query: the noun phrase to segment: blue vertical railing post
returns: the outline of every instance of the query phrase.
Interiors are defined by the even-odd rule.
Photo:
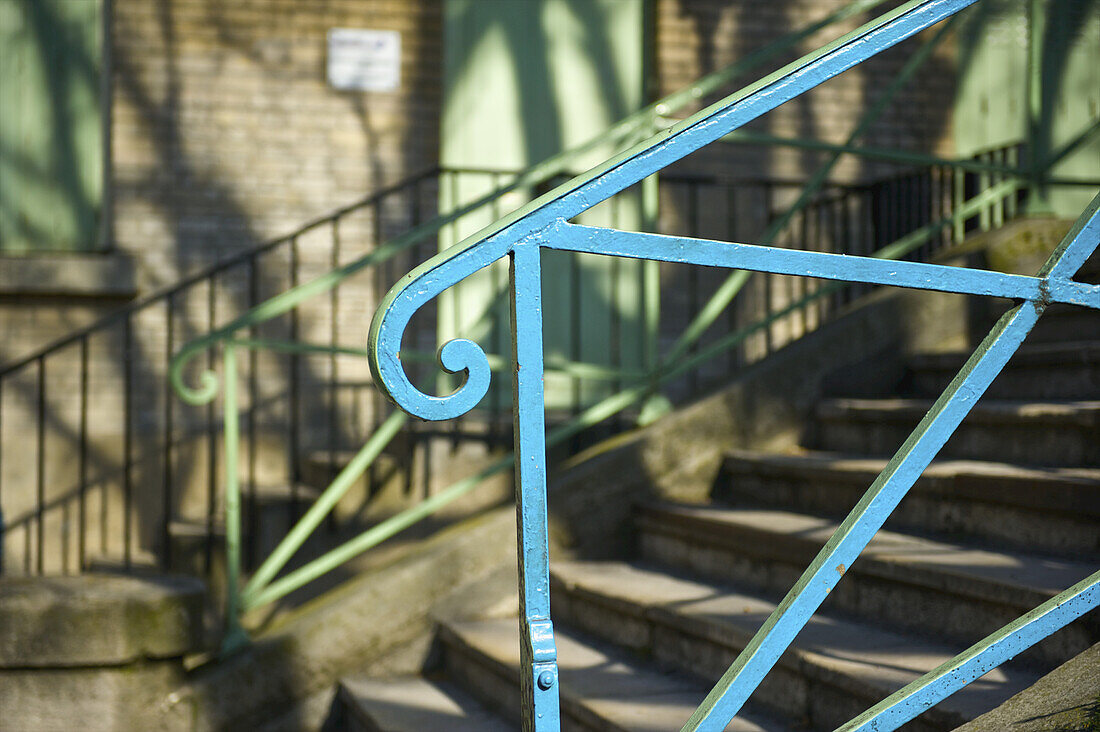
[[[516,477],[520,614],[521,676],[524,731],[557,730],[559,725],[558,676],[553,628],[550,617],[549,550],[547,522],[545,424],[540,245],[529,241],[515,246],[511,254],[511,325],[512,329],[514,442],[518,458],[515,469]]]

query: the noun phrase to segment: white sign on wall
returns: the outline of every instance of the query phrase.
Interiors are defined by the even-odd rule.
[[[396,90],[400,84],[401,37],[399,31],[340,28],[333,28],[328,31],[327,75],[330,86],[340,90],[354,90],[380,92]]]

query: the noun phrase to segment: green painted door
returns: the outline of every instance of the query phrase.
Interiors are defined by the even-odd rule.
[[[591,138],[644,103],[645,0],[447,0],[445,20],[445,91],[440,158],[444,168],[520,170]],[[543,253],[546,356],[550,361],[559,358],[611,366],[639,367],[641,359],[641,270],[638,262],[553,252]],[[463,282],[439,301],[440,342],[460,335],[470,337],[501,356],[510,354],[507,318],[507,262],[503,262]],[[440,194],[441,209],[447,212],[492,190],[501,180],[492,175],[471,172],[443,178]],[[580,384],[569,378],[547,374],[547,407],[552,410],[591,402],[613,389],[612,382]],[[629,192],[585,214],[584,222],[636,230],[640,225],[639,197]],[[524,203],[536,192],[524,191],[506,197],[499,208],[482,216],[469,216],[443,234],[440,246],[449,246]],[[490,399],[507,405],[508,380],[497,378]],[[613,149],[594,150],[578,167],[583,170],[613,154]]]
[[[1078,136],[1085,129],[1100,122],[1100,0],[1039,0],[1033,10],[1042,18],[1035,34],[1035,66],[1029,66],[1029,44],[1031,40],[1031,2],[1022,0],[984,0],[969,12],[960,40],[960,80],[955,108],[955,138],[958,154],[965,156],[1034,136],[1043,150],[1056,150]],[[1089,144],[1083,145],[1051,169],[1051,175],[1095,180],[1100,174],[1100,136],[1095,135]],[[1049,190],[1050,204],[1057,216],[1075,219],[1095,194],[1094,187],[1053,188]],[[1033,106],[1039,112],[1032,123],[1029,75],[1038,85]]]
[[[7,253],[29,253],[39,251],[88,251],[99,246],[103,174],[103,147],[101,103],[101,0],[0,0],[0,251]]]

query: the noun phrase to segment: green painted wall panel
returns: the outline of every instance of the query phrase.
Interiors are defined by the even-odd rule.
[[[1028,82],[1029,3],[1022,0],[984,0],[970,11],[960,39],[960,81],[955,107],[955,139],[958,154],[965,156],[1029,137]],[[1041,82],[1043,86],[1044,136],[1046,146],[1055,149],[1071,140],[1090,125],[1100,122],[1100,0],[1044,0],[1040,5],[1046,19],[1041,37]],[[1051,171],[1054,175],[1095,179],[1100,175],[1100,137],[1079,149]],[[1096,193],[1093,189],[1079,187],[1052,190],[1050,202],[1056,215],[1074,219]]]
[[[99,0],[0,0],[0,251],[13,254],[40,251],[87,251],[98,246],[103,178],[103,142],[101,120],[101,9]]]
[[[645,0],[447,0],[445,20],[445,97],[441,128],[441,162],[447,166],[520,170],[591,138],[644,103],[645,35]],[[547,251],[543,257],[546,354],[606,365],[640,366],[642,357],[640,263]],[[439,333],[441,342],[459,335],[475,338],[505,356],[509,351],[507,327],[507,264],[503,262],[466,280],[439,300]],[[636,230],[642,224],[638,194],[629,192],[584,214],[584,222]],[[468,217],[441,236],[440,247],[447,247],[528,201],[533,192],[524,190],[506,198],[493,214]],[[441,189],[441,209],[447,211],[492,189],[491,177],[469,174],[444,183]],[[547,404],[550,409],[568,406],[574,394],[571,380],[547,375]],[[611,392],[612,385],[586,385],[580,396],[585,404]],[[612,149],[594,150],[578,167],[584,170],[616,152]],[[490,321],[501,325],[495,333],[478,332],[477,323]],[[619,328],[612,328],[613,311],[622,319]],[[507,395],[508,383],[498,384]],[[579,269],[579,281],[570,276]]]

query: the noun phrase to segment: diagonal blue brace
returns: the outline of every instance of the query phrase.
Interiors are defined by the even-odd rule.
[[[996,324],[792,588],[684,726],[683,730],[721,731],[735,715],[811,617],[886,520],[1024,340],[1047,306],[1043,299],[1025,301],[1008,311]],[[1040,271],[1040,275],[1068,280],[1100,243],[1100,195],[1096,197]],[[1045,629],[1047,635],[1059,628],[1050,621],[1030,626],[1032,632]],[[1100,593],[1085,593],[1091,602],[1100,601]],[[885,731],[897,726],[877,725],[872,728]]]

